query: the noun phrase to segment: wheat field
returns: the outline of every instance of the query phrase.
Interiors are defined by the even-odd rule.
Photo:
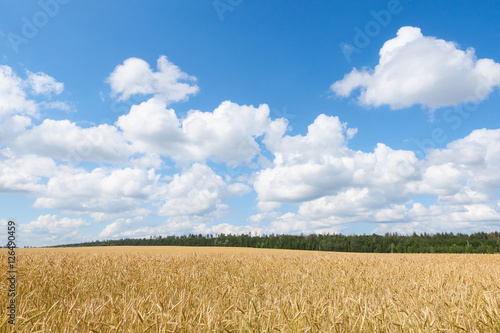
[[[335,253],[233,248],[149,247],[96,247],[90,248],[17,249],[17,315],[15,327],[7,323],[6,310],[1,311],[0,332],[489,332],[500,332],[500,255],[381,254]],[[7,305],[6,265],[3,265],[0,305],[4,310]],[[2,261],[7,263],[7,254],[3,252]]]

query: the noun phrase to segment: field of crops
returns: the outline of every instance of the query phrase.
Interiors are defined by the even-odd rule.
[[[355,254],[233,248],[139,247],[97,247],[93,248],[17,249],[17,315],[15,328],[7,323],[6,310],[1,311],[0,332],[283,332],[500,332],[500,255],[382,254]],[[7,308],[6,264],[3,269],[0,287],[0,307]],[[7,253],[2,251],[2,263],[7,263]]]

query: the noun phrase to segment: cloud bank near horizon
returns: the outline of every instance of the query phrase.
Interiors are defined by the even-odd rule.
[[[44,244],[84,241],[88,239],[195,233],[327,233],[340,232],[350,223],[373,223],[373,232],[434,232],[458,230],[472,232],[497,228],[500,224],[500,175],[495,171],[500,162],[500,129],[476,129],[465,137],[451,142],[444,148],[430,150],[424,159],[419,159],[412,150],[395,150],[383,143],[378,143],[372,152],[349,149],[349,142],[358,132],[335,116],[319,114],[304,134],[289,135],[289,120],[284,118],[272,119],[268,105],[241,105],[225,100],[212,111],[191,110],[181,117],[170,104],[187,100],[199,91],[194,78],[161,55],[155,72],[143,59],[131,58],[116,67],[108,77],[112,98],[123,101],[140,94],[146,100],[133,106],[113,124],[83,127],[69,120],[57,120],[41,114],[45,103],[54,103],[65,86],[47,74],[27,72],[24,79],[7,66],[0,66],[0,193],[21,193],[34,199],[33,208],[54,211],[20,226],[20,231]],[[348,96],[360,86],[359,104],[375,106],[387,104],[396,109],[418,104],[431,108],[467,102],[470,96],[483,100],[500,82],[500,66],[491,60],[475,58],[473,50],[460,51],[454,43],[423,36],[418,28],[402,27],[397,37],[386,42],[380,52],[380,63],[372,70],[353,70],[330,88],[341,96]],[[219,220],[231,213],[238,197],[255,203],[242,223],[228,224]],[[476,86],[489,82],[480,98],[475,95]],[[90,225],[99,225],[100,232],[94,234],[89,231]]]

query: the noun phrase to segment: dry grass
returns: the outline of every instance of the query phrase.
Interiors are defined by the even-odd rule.
[[[20,332],[299,332],[500,332],[500,255],[390,255],[329,253],[271,250],[217,248],[155,247],[108,247],[103,248],[41,249],[18,249],[18,304],[16,329]],[[0,304],[2,309],[6,308],[5,264],[3,265]],[[0,319],[0,332],[14,332],[9,326],[3,309]],[[7,263],[5,250],[1,259]]]

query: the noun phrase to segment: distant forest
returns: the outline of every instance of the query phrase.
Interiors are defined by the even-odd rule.
[[[60,245],[55,247],[119,246],[203,246],[238,247],[308,250],[346,252],[383,253],[500,253],[500,232],[480,232],[469,235],[448,233],[401,235],[394,233],[387,233],[383,235],[343,235],[339,234],[283,235],[268,235],[252,236],[248,234],[234,235],[230,234],[171,236],[152,236],[148,238],[95,241],[75,244]]]

